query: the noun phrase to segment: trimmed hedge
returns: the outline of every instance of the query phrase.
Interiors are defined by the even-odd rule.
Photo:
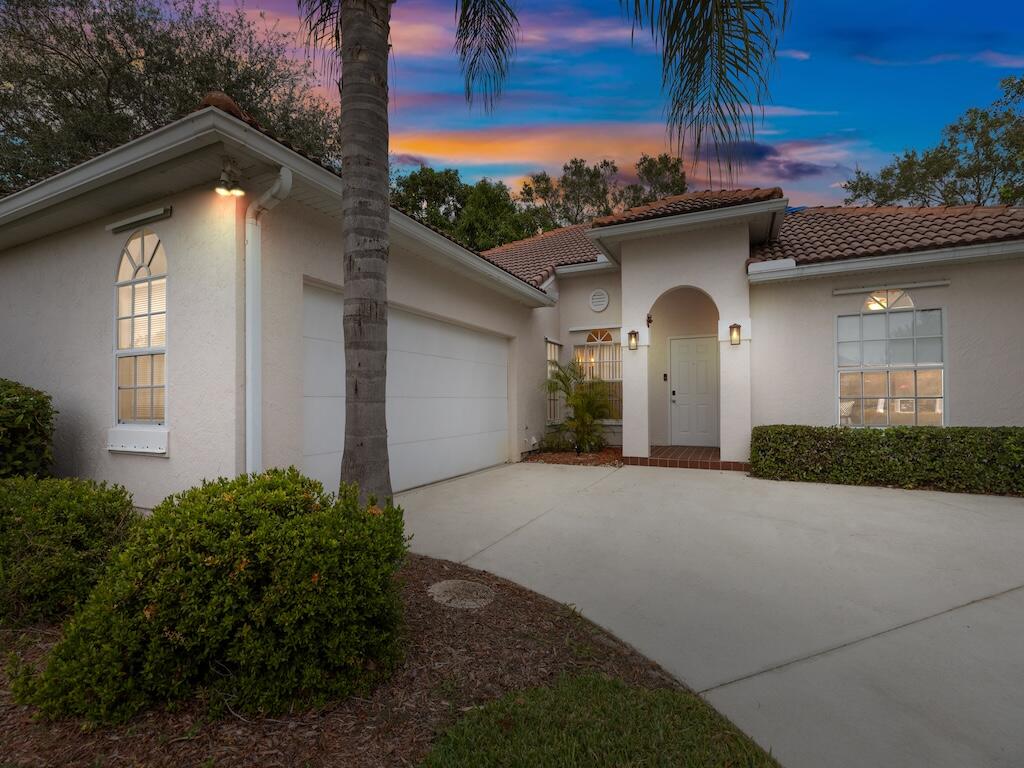
[[[769,479],[930,489],[957,492],[1024,495],[1024,427],[891,427],[883,429],[856,429],[845,427],[817,427],[793,425],[774,425],[753,428],[751,444],[751,472],[753,476]]]
[[[39,475],[47,473],[52,463],[52,438],[55,413],[50,395],[46,393],[7,379],[0,378],[0,478],[21,475]]]
[[[105,567],[112,550],[120,545],[137,519],[130,494],[123,488],[80,479],[44,479],[15,477],[0,480],[0,624],[19,624],[42,619],[61,618],[86,598]]]
[[[47,717],[78,715],[96,721],[122,721],[154,703],[170,704],[205,689],[213,706],[251,713],[272,713],[296,703],[317,705],[328,699],[366,691],[393,668],[400,656],[401,603],[395,575],[407,548],[400,508],[359,504],[357,489],[343,485],[338,499],[324,492],[322,486],[292,468],[209,482],[164,500],[135,530],[85,603],[65,627],[65,636],[55,647],[43,672],[35,677],[22,670],[14,682],[15,695],[20,702],[36,704]]]

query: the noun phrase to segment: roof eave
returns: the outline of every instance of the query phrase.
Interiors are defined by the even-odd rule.
[[[775,230],[779,226],[788,206],[788,198],[778,198],[770,200],[724,207],[706,211],[678,214],[640,221],[591,228],[585,234],[616,264],[621,255],[621,243],[626,240],[667,234],[676,231],[685,231],[763,215],[771,216],[770,229]]]
[[[799,265],[792,258],[771,260],[749,263],[747,270],[749,284],[756,284],[817,278],[861,272],[895,269],[904,269],[909,267],[995,260],[1024,257],[1024,238],[1008,241],[868,257],[857,257]]]

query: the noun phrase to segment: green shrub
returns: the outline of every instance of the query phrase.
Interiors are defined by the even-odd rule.
[[[561,423],[553,429],[578,453],[587,453],[601,451],[606,445],[601,420],[609,418],[611,414],[610,391],[607,382],[589,377],[578,362],[573,361],[565,365],[552,362],[549,378],[544,382],[544,388],[548,393],[560,395],[571,414]]]
[[[532,768],[537,767],[580,768],[669,768],[778,767],[778,763],[703,700],[689,691],[637,689],[595,674],[561,678],[554,686],[513,693],[472,711],[440,737],[423,764],[424,768]]]
[[[21,475],[41,475],[48,471],[52,462],[52,437],[55,412],[49,394],[0,377],[0,478]]]
[[[121,544],[137,519],[130,494],[122,488],[79,479],[45,479],[13,477],[0,480],[0,624],[15,624],[62,617],[87,597],[103,570],[113,550]]]
[[[817,427],[790,425],[754,427],[751,444],[751,467],[753,476],[771,479],[931,489],[958,492],[1024,495],[1024,427],[891,427],[884,429],[856,429],[845,427]]]
[[[47,716],[80,715],[96,721],[122,720],[155,703],[172,703],[205,688],[215,706],[223,703],[237,711],[264,713],[279,711],[293,703],[318,705],[328,698],[365,691],[392,668],[400,656],[400,598],[395,575],[406,549],[400,508],[359,505],[357,490],[343,485],[339,499],[324,493],[321,485],[291,469],[213,481],[166,499],[138,526],[65,631],[40,676],[17,678],[14,691],[20,701],[37,704]]]
[[[539,451],[545,453],[553,453],[569,452],[575,450],[575,445],[561,425],[555,425],[542,438],[538,446]]]

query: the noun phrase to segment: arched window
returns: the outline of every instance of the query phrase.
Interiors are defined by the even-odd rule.
[[[839,424],[849,426],[927,425],[938,426],[944,425],[944,321],[942,308],[918,308],[908,293],[899,289],[886,289],[872,292],[865,300],[859,314],[838,316],[836,356],[838,374]]]
[[[581,368],[588,379],[601,380],[607,383],[608,387],[611,414],[610,419],[617,420],[622,419],[622,348],[620,343],[615,340],[611,329],[603,328],[589,330],[584,344],[578,344],[573,346],[573,359]]]
[[[140,230],[131,235],[121,253],[116,280],[116,411],[118,424],[164,424],[166,412],[166,373],[165,366],[167,261],[164,249],[159,239],[152,231]]]

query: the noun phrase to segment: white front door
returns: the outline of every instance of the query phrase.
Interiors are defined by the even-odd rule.
[[[673,445],[696,446],[719,446],[719,381],[718,342],[716,337],[670,339],[670,399],[671,441]]]

